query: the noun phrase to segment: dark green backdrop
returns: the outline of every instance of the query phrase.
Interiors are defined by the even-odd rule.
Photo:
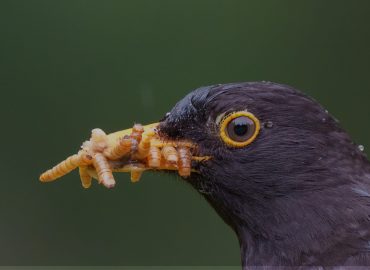
[[[203,0],[169,1],[125,1],[69,0],[61,1],[0,0],[0,11],[1,167],[0,212],[0,264],[45,265],[239,265],[239,252],[237,238],[199,195],[183,182],[166,176],[146,173],[139,184],[131,184],[127,174],[117,175],[118,184],[114,190],[107,190],[95,183],[90,190],[83,190],[76,171],[55,183],[43,184],[37,180],[41,172],[77,150],[83,140],[87,139],[92,128],[99,127],[109,132],[132,126],[134,121],[145,123],[156,121],[189,91],[200,86],[225,82],[267,80],[289,84],[303,90],[321,102],[337,117],[358,143],[370,145],[369,101],[370,93],[370,1],[229,1]]]

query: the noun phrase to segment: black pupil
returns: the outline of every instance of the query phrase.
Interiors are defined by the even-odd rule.
[[[230,122],[229,123],[227,127],[227,131],[228,135],[232,140],[240,142],[246,141],[253,135],[255,127],[253,120],[248,117],[244,116],[241,116],[234,119]]]
[[[248,131],[248,124],[246,123],[235,123],[234,128],[234,133],[238,136],[244,136]]]

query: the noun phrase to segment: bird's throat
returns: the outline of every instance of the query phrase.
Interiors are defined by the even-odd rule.
[[[197,188],[221,217],[235,232],[239,240],[241,252],[241,259],[243,267],[263,266],[327,265],[331,263],[330,256],[326,253],[330,246],[337,245],[339,240],[335,235],[338,227],[344,228],[348,227],[350,217],[343,217],[342,205],[336,200],[329,200],[332,195],[328,190],[325,196],[316,199],[322,207],[318,206],[311,194],[301,194],[288,197],[262,200],[258,201],[252,198],[238,194],[227,193],[215,184],[198,183]],[[319,255],[315,253],[319,246],[321,250]]]

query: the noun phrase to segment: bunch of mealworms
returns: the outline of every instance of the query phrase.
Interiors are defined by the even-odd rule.
[[[129,131],[131,133],[120,136],[114,133],[107,135],[102,129],[93,129],[90,140],[84,142],[79,152],[69,157],[40,176],[41,182],[49,182],[61,177],[78,168],[83,187],[89,188],[91,185],[92,178],[96,178],[100,183],[109,188],[115,186],[115,180],[113,176],[113,172],[131,172],[131,182],[136,182],[140,180],[143,171],[151,169],[156,170],[177,170],[180,176],[185,177],[189,176],[191,172],[191,164],[192,156],[191,152],[193,145],[187,142],[165,141],[160,140],[156,128],[150,128],[145,131],[143,126],[139,124],[135,124]]]

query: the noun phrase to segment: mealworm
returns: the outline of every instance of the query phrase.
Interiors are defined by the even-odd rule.
[[[186,177],[190,176],[191,170],[191,161],[192,157],[191,156],[191,152],[189,148],[187,147],[179,147],[177,148],[179,159],[178,166],[179,170],[178,171],[180,176],[185,177]]]
[[[146,157],[149,153],[151,142],[152,137],[155,135],[154,131],[152,130],[145,132],[142,137],[142,139],[139,144],[138,146],[137,153],[135,153],[134,158],[138,159],[142,159]]]
[[[178,153],[174,147],[169,145],[167,145],[162,148],[162,154],[165,160],[169,163],[175,165],[178,163]]]
[[[133,182],[134,183],[139,181],[142,175],[143,171],[141,170],[137,170],[133,169],[132,171],[131,169],[131,182]]]
[[[99,183],[101,183],[108,188],[110,188],[114,187],[115,183],[114,177],[113,176],[112,171],[108,162],[104,155],[101,153],[96,153],[93,158],[93,164],[97,173],[99,181]]]
[[[152,145],[157,147],[161,148],[165,146],[182,147],[195,148],[195,144],[188,141],[167,141],[162,140],[159,138],[154,138],[152,141]]]
[[[91,161],[91,156],[83,154],[82,150],[77,154],[75,154],[69,157],[55,166],[51,169],[45,172],[40,176],[40,180],[44,182],[47,182],[52,181],[63,176],[67,174],[81,165],[86,165],[90,163]]]
[[[162,170],[173,170],[178,171],[178,169],[177,165],[174,165],[169,163],[163,159],[161,159],[161,163],[159,168],[157,169]]]
[[[151,146],[149,150],[148,157],[147,155],[147,160],[148,166],[152,168],[156,168],[160,167],[161,161],[161,152],[159,148],[157,147]]]
[[[130,153],[133,145],[132,141],[134,141],[132,139],[128,138],[120,138],[117,145],[115,146],[111,149],[106,149],[109,150],[104,152],[104,153],[106,156],[108,158],[112,160],[116,160]]]
[[[92,178],[88,172],[88,170],[86,166],[80,166],[79,169],[79,173],[82,185],[85,188],[89,188],[91,185]]]
[[[130,137],[134,139],[139,143],[141,141],[143,132],[144,132],[144,129],[142,125],[140,124],[134,124],[134,125],[131,132]]]
[[[104,150],[106,148],[107,144],[107,137],[106,133],[102,130],[98,128],[94,129],[93,128],[91,135],[91,140],[93,151],[100,152]]]

